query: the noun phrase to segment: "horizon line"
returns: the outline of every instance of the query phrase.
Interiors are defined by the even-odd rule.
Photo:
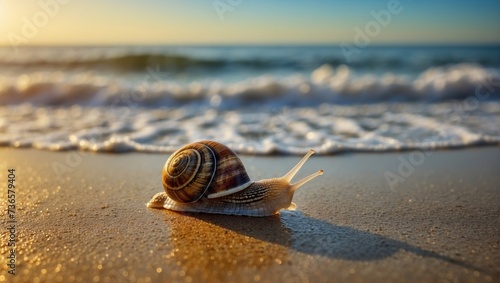
[[[211,46],[215,47],[232,46],[236,47],[251,46],[334,46],[339,46],[342,44],[347,44],[356,47],[354,43],[348,42],[312,42],[308,43],[300,42],[285,42],[281,43],[261,42],[243,43],[231,42],[226,42],[222,43],[146,43],[142,44],[138,43],[59,43],[37,44],[29,44],[18,46],[14,46],[10,44],[4,44],[0,43],[0,48],[10,47],[15,48],[51,47],[125,47],[140,46],[145,47],[152,46]],[[393,46],[406,47],[404,46],[413,47],[466,47],[471,46],[498,47],[500,46],[500,42],[423,42],[419,43],[405,42],[388,42],[386,43],[373,43],[367,46],[358,48],[382,47]]]

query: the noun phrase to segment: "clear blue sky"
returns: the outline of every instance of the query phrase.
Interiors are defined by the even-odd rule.
[[[356,34],[355,26],[363,30],[367,23],[374,20],[370,11],[387,10],[387,4],[392,0],[340,0],[336,1],[304,0],[218,0],[214,1],[184,0],[147,0],[137,1],[115,0],[64,0],[68,4],[57,4],[57,8],[51,5],[52,16],[38,3],[57,3],[63,0],[0,0],[0,44],[9,44],[11,40],[23,38],[30,44],[173,44],[192,43],[207,44],[234,43],[238,44],[251,43],[329,43],[352,42]],[[500,43],[500,5],[498,0],[450,0],[446,1],[416,0],[399,0],[402,11],[398,14],[392,14],[390,23],[370,39],[374,43]],[[36,27],[34,32],[26,27],[28,21]],[[233,6],[231,2],[242,2]],[[219,13],[215,6],[220,7]]]

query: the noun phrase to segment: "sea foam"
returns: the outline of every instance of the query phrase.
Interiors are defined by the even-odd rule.
[[[117,107],[90,107],[76,106],[61,108],[35,106],[28,104],[0,108],[0,146],[29,147],[48,150],[79,150],[101,152],[172,152],[184,144],[198,140],[210,139],[225,143],[239,153],[254,154],[303,154],[313,147],[319,154],[330,154],[349,151],[390,151],[415,149],[428,150],[490,144],[498,144],[500,140],[500,104],[496,102],[482,102],[471,110],[457,102],[435,103],[386,103],[346,106],[322,104],[317,107],[302,107],[253,110],[234,110],[200,109],[188,107],[176,107],[161,109]]]

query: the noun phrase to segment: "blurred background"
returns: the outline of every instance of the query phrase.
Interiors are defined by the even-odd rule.
[[[0,4],[0,121],[0,144],[6,146],[61,150],[73,149],[114,152],[131,151],[161,152],[174,150],[181,144],[199,139],[216,139],[229,144],[239,152],[253,154],[302,154],[311,147],[324,154],[348,151],[382,151],[460,147],[499,143],[500,106],[498,102],[500,81],[500,3],[494,0],[470,1],[285,1],[238,0],[194,1],[100,1],[54,0],[26,1],[2,0]]]

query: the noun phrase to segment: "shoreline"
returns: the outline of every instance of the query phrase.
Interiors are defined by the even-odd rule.
[[[376,151],[368,149],[364,150],[346,150],[329,153],[321,153],[315,152],[315,157],[334,157],[347,155],[394,154],[404,154],[415,151],[430,152],[448,152],[489,148],[500,148],[500,142],[496,143],[483,143],[471,145],[454,145],[449,147],[423,148],[413,148],[399,149],[397,150],[391,149]],[[21,151],[28,150],[52,153],[75,153],[79,155],[132,155],[136,154],[143,155],[160,155],[168,157],[174,151],[168,152],[144,151],[136,151],[132,150],[122,151],[92,151],[87,149],[85,150],[69,148],[61,148],[56,150],[44,147],[42,148],[27,146],[16,147],[8,145],[0,145],[0,151],[8,150]],[[277,151],[279,152],[267,153],[261,153],[257,152],[252,154],[246,153],[236,153],[243,158],[251,158],[255,157],[264,158],[301,157],[307,152],[301,153],[285,153]],[[175,148],[180,148],[180,146]]]
[[[11,276],[3,266],[0,281],[21,282],[26,280],[60,282],[113,282],[118,280],[132,282],[194,282],[198,281],[215,282],[325,282],[345,280],[357,282],[435,282],[439,281],[496,282],[500,277],[500,224],[499,189],[500,146],[488,146],[451,150],[436,150],[394,187],[390,187],[384,175],[388,171],[399,175],[400,157],[407,160],[412,151],[374,153],[349,153],[324,156],[313,155],[295,179],[299,179],[321,168],[325,173],[298,190],[293,199],[299,209],[264,218],[182,213],[146,208],[145,203],[156,193],[161,191],[160,171],[169,154],[136,153],[120,154],[99,154],[78,151],[79,162],[72,151],[53,152],[30,149],[0,148],[2,188],[7,186],[7,168],[16,169],[17,235],[17,275]],[[287,172],[301,157],[296,156],[240,156],[252,180],[279,176]],[[2,254],[5,260],[8,253],[6,241],[2,240]],[[7,191],[2,189],[0,202],[6,205]],[[54,170],[54,164],[64,164],[63,171]],[[9,231],[2,228],[2,239],[7,239]]]

